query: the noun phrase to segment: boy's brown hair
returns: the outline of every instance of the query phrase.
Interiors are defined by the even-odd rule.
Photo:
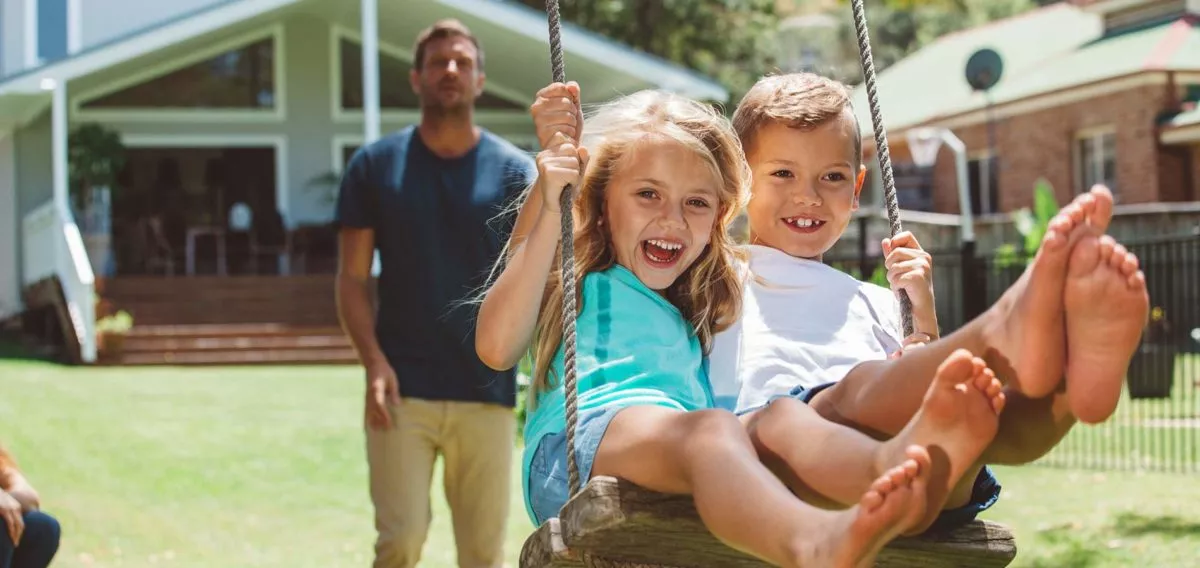
[[[437,21],[419,33],[415,43],[413,64],[416,70],[420,71],[423,67],[426,48],[429,43],[436,40],[457,37],[463,37],[471,41],[477,52],[477,65],[479,69],[483,68],[484,55],[483,50],[478,40],[466,26],[457,19],[449,18]]]
[[[815,128],[832,120],[849,110],[854,123],[853,132],[857,166],[862,164],[862,138],[857,119],[852,111],[849,89],[843,84],[823,76],[811,73],[789,73],[763,77],[747,92],[739,104],[733,116],[733,125],[748,157],[751,152],[755,135],[763,125],[772,122],[803,130]]]

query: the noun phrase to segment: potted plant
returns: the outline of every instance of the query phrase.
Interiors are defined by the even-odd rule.
[[[98,124],[89,123],[81,125],[72,132],[69,138],[68,160],[70,186],[77,215],[77,220],[94,273],[99,277],[108,274],[111,249],[111,206],[116,177],[124,167],[126,159],[125,149],[117,132]]]
[[[124,339],[133,325],[133,318],[126,310],[121,310],[116,313],[99,318],[96,325],[97,347],[99,359],[113,361],[120,360],[123,351]]]
[[[1154,306],[1151,310],[1143,338],[1130,362],[1127,374],[1127,387],[1132,399],[1161,399],[1170,397],[1175,373],[1175,363],[1178,352],[1178,348],[1171,336],[1171,325],[1165,314],[1165,310],[1160,306]]]

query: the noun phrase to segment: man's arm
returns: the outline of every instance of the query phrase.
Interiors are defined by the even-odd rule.
[[[342,228],[339,233],[339,260],[336,284],[336,295],[338,315],[343,329],[349,337],[362,363],[368,368],[386,362],[374,333],[374,311],[371,299],[370,274],[374,253],[374,230],[361,228]]]
[[[335,291],[339,319],[365,368],[367,384],[365,415],[367,426],[376,429],[385,429],[393,426],[388,405],[398,405],[400,401],[397,377],[382,351],[374,332],[375,320],[370,289],[371,276],[370,272],[375,250],[375,234],[379,219],[378,189],[370,177],[371,165],[368,153],[360,149],[351,160],[344,175],[338,195],[337,220],[339,227],[339,257]]]

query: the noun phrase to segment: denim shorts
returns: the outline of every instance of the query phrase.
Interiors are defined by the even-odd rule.
[[[985,465],[975,479],[970,500],[964,505],[958,508],[943,510],[927,531],[939,531],[951,529],[967,524],[975,520],[980,513],[992,507],[999,499],[1002,487],[990,468]],[[739,416],[760,410],[776,400],[783,398],[791,398],[809,405],[815,395],[837,383],[831,382],[808,388],[799,385],[786,394],[773,396],[764,404],[738,412]]]
[[[564,431],[542,438],[531,460],[528,483],[526,494],[536,520],[536,524],[540,525],[550,518],[557,517],[570,496],[568,478],[567,455],[567,437]],[[621,408],[610,407],[584,411],[579,414],[575,436],[575,456],[582,486],[590,479],[595,455],[609,425]]]
[[[797,386],[790,390],[787,394],[775,395],[769,398],[767,402],[757,406],[741,410],[736,413],[739,417],[760,410],[764,408],[776,400],[784,398],[791,398],[807,404],[811,403],[812,399],[822,391],[836,384],[836,382],[827,382],[810,388],[802,386]]]

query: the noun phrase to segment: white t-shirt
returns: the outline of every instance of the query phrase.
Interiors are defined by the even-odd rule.
[[[852,368],[865,361],[885,359],[900,348],[902,341],[898,300],[891,290],[862,281],[820,262],[797,258],[770,247],[749,245],[749,274],[744,277],[742,317],[732,327],[716,335],[709,361],[709,374],[717,407],[740,411],[766,404],[774,395],[785,395],[798,386],[809,388],[841,380]]]

